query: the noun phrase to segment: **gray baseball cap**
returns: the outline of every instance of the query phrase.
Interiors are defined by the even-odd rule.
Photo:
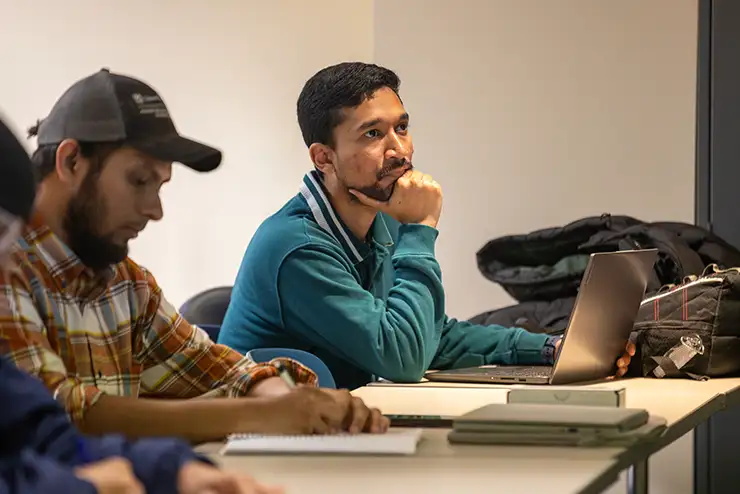
[[[220,165],[223,153],[215,148],[182,136],[178,133],[163,101],[156,91],[142,81],[123,75],[112,73],[105,67],[96,73],[80,80],[71,86],[58,100],[47,117],[39,123],[37,136],[39,145],[52,145],[61,143],[64,139],[73,139],[84,142],[115,142],[120,141],[159,160],[177,162],[201,172],[212,171]]]

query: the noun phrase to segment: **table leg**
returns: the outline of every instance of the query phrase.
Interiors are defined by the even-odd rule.
[[[634,464],[628,469],[627,476],[627,490],[628,494],[646,494],[649,492],[648,485],[648,462],[646,460]]]

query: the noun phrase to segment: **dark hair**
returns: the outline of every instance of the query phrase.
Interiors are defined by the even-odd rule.
[[[4,122],[0,121],[0,213],[4,212],[8,213],[13,217],[19,217],[27,221],[30,217],[34,202],[36,188],[33,177],[32,169],[27,152],[16,136]],[[1,257],[5,252],[0,252]]]
[[[98,174],[102,169],[103,164],[111,154],[123,144],[122,142],[84,142],[78,141],[80,154],[91,161],[92,170],[93,174]],[[36,183],[39,184],[55,170],[56,166],[56,155],[59,144],[46,144],[38,147],[31,156],[31,161],[33,168]],[[28,138],[33,137],[37,135],[38,131],[39,121],[36,124],[28,129]]]
[[[333,146],[333,129],[342,122],[342,109],[358,107],[379,89],[388,87],[398,95],[400,83],[399,77],[392,71],[374,64],[358,62],[346,62],[327,67],[318,72],[305,83],[297,102],[297,117],[304,141],[307,146],[317,143]]]

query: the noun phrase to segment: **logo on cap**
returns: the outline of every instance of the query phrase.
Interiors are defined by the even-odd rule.
[[[140,93],[134,93],[130,96],[136,104],[139,112],[142,115],[151,115],[157,118],[170,118],[169,113],[161,98],[157,94],[148,95],[144,95]]]

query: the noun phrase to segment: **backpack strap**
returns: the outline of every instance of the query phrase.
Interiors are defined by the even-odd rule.
[[[657,378],[662,378],[666,377],[671,378],[683,378],[688,377],[695,380],[704,381],[709,380],[708,376],[701,375],[683,371],[677,368],[674,361],[664,356],[654,356],[649,358],[658,365],[651,371]]]

